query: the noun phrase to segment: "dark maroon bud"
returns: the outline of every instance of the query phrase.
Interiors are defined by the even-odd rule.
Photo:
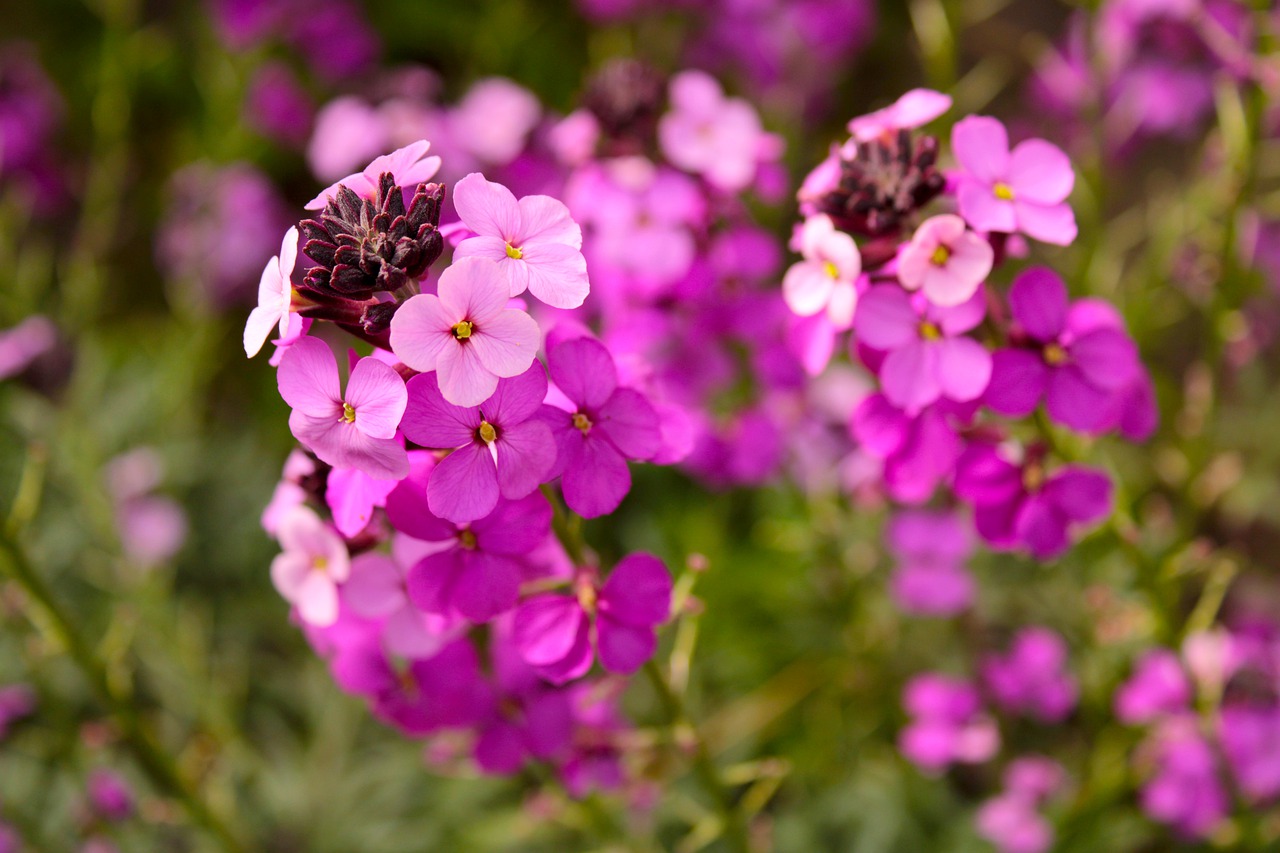
[[[613,153],[644,150],[654,138],[658,119],[664,104],[666,83],[663,76],[657,71],[644,63],[630,59],[615,59],[606,64],[594,75],[583,95],[583,103],[598,121],[607,147]]]
[[[819,209],[830,216],[837,227],[856,235],[875,237],[895,234],[900,231],[909,217],[940,194],[945,186],[945,177],[936,167],[938,143],[932,136],[913,136],[905,129],[895,134],[856,144],[854,156],[841,159],[841,172],[838,186],[819,201]]]

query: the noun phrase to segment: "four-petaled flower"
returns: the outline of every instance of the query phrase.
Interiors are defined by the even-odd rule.
[[[337,584],[346,580],[350,571],[350,560],[345,542],[310,509],[300,505],[290,510],[281,521],[277,535],[284,551],[273,560],[270,573],[274,586],[284,598],[297,608],[298,614],[304,622],[321,628],[333,624],[338,618],[338,599]]]
[[[929,301],[940,306],[956,306],[968,300],[978,289],[992,269],[994,261],[994,250],[984,238],[966,228],[964,220],[952,214],[943,214],[929,218],[918,227],[910,242],[903,246],[898,255],[898,278],[907,290],[921,290]]]
[[[803,260],[788,268],[783,280],[783,294],[789,308],[799,316],[813,316],[825,310],[828,318],[835,327],[845,329],[852,322],[857,301],[855,282],[861,271],[861,258],[854,240],[846,233],[836,230],[830,216],[818,213],[806,219],[797,236]]]

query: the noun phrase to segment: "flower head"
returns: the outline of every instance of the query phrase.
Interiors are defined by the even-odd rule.
[[[798,235],[803,260],[789,267],[783,279],[783,294],[789,308],[799,316],[812,316],[825,310],[830,321],[838,328],[847,328],[853,319],[857,298],[855,282],[861,271],[861,258],[853,238],[847,234],[836,230],[830,217],[824,214],[817,214],[806,219]]]
[[[900,250],[898,262],[899,281],[908,290],[921,290],[929,301],[939,306],[956,306],[970,299],[991,271],[994,261],[994,251],[988,242],[965,226],[964,220],[952,214],[943,214],[929,218],[918,227],[910,242]]]
[[[292,408],[290,427],[295,437],[324,461],[336,467],[356,468],[376,479],[400,479],[410,470],[404,448],[394,436],[407,402],[404,380],[386,363],[371,357],[360,359],[352,369],[345,394],[341,390],[336,359],[327,345],[317,339],[308,337],[299,340],[284,353],[278,372],[278,384],[281,395]]]
[[[755,177],[760,156],[768,141],[755,110],[747,101],[737,98],[726,98],[719,83],[709,75],[700,71],[686,71],[674,76],[670,85],[671,110],[659,121],[658,134],[663,152],[672,164],[686,171],[701,175],[716,188],[729,193],[745,189]]]
[[[534,358],[541,338],[538,326],[526,312],[506,307],[509,297],[508,277],[496,261],[484,258],[466,258],[449,265],[439,280],[438,295],[420,294],[409,299],[397,311],[390,324],[392,349],[405,365],[420,372],[435,371],[442,397],[455,406],[476,406],[492,395],[500,378],[516,376],[528,369]]]
[[[284,551],[273,560],[271,567],[272,581],[279,593],[296,608],[303,622],[320,627],[331,625],[338,619],[338,601],[337,584],[347,579],[350,569],[349,555],[344,541],[312,511],[304,506],[297,506],[284,516],[279,526],[278,537]]]

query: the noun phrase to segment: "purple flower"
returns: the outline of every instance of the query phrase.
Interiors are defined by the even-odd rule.
[[[746,188],[754,179],[761,156],[768,148],[770,137],[763,132],[757,112],[747,101],[737,98],[726,98],[720,84],[708,74],[700,71],[684,71],[673,77],[670,86],[671,110],[660,119],[658,134],[663,153],[672,164],[683,170],[701,175],[713,186],[726,192],[737,192]]]
[[[904,288],[911,291],[920,290],[931,303],[940,306],[956,306],[968,301],[980,287],[993,267],[994,252],[990,244],[978,234],[966,229],[964,220],[952,214],[942,214],[926,220],[917,228],[910,241],[900,249],[898,257],[898,277]]]
[[[586,674],[597,651],[604,669],[625,675],[637,671],[652,655],[656,647],[655,626],[667,620],[671,604],[671,579],[663,563],[651,554],[635,553],[621,559],[602,586],[589,572],[581,573],[576,583],[576,595],[545,594],[526,599],[514,613],[513,638],[522,658],[544,678],[558,685]]]
[[[420,446],[454,450],[435,467],[428,483],[428,504],[433,514],[459,524],[489,515],[500,497],[515,501],[530,494],[547,478],[556,461],[556,444],[547,425],[535,416],[540,412],[548,385],[542,365],[535,361],[523,374],[498,381],[495,392],[478,407],[459,407],[446,401],[440,391],[435,374],[421,374],[408,382],[409,403],[401,426],[406,437]]]
[[[482,258],[467,258],[452,263],[440,277],[437,295],[417,294],[404,303],[394,315],[390,328],[392,350],[408,367],[421,372],[436,371],[439,388],[445,400],[457,406],[476,406],[494,394],[499,378],[513,377],[525,372],[534,360],[541,338],[538,326],[527,313],[507,307],[509,296],[508,278],[496,261]]]
[[[955,124],[952,135],[952,150],[964,171],[958,179],[957,194],[960,215],[975,229],[983,232],[1022,233],[1037,240],[1059,245],[1069,245],[1076,238],[1077,230],[1073,212],[1066,201],[1074,185],[1074,174],[1068,157],[1057,147],[1041,139],[1025,140],[1010,151],[1005,127],[996,119],[983,116],[970,116]]]
[[[485,622],[513,608],[518,600],[522,571],[521,558],[543,541],[550,529],[551,507],[540,493],[534,493],[519,501],[501,500],[491,514],[462,528],[428,515],[409,534],[446,545],[444,549],[427,556],[411,567],[407,576],[407,586],[411,602],[428,613],[447,615],[455,612],[472,622]],[[392,514],[392,500],[397,498],[395,492],[389,499],[388,514]]]
[[[1069,306],[1065,285],[1055,273],[1044,267],[1034,267],[1017,276],[1009,292],[1010,307],[1023,345],[997,351],[993,358],[992,378],[983,402],[999,413],[1016,418],[1030,414],[1043,398],[1052,419],[1077,430],[1095,431],[1117,417],[1118,395],[1144,379],[1135,345],[1124,332],[1122,322],[1112,308],[1095,300],[1081,300]]]
[[[375,508],[384,506],[387,497],[397,484],[395,479],[377,479],[356,468],[335,468],[330,471],[326,481],[325,502],[330,509],[334,525],[345,538],[352,539],[366,529],[373,517]]]
[[[89,774],[86,785],[89,805],[95,814],[104,820],[114,822],[126,820],[134,814],[135,804],[130,785],[118,774],[106,768],[96,768]]]
[[[331,625],[338,619],[338,597],[336,584],[346,580],[350,570],[349,555],[344,541],[312,511],[304,506],[297,506],[281,519],[278,536],[284,551],[272,561],[271,578],[280,595],[294,605],[303,621],[319,627]]]
[[[967,682],[936,673],[926,673],[914,677],[906,686],[903,696],[904,707],[914,720],[899,733],[898,746],[903,755],[925,771],[937,772],[954,763],[981,763],[991,758],[999,748],[999,732],[994,723],[982,710],[980,698],[975,687]]]
[[[1154,764],[1154,772],[1139,794],[1142,809],[1154,819],[1170,825],[1186,836],[1203,838],[1209,836],[1227,816],[1229,806],[1227,794],[1219,775],[1217,760],[1212,746],[1199,731],[1195,716],[1181,715],[1164,721],[1144,747]]]
[[[979,834],[991,841],[1001,853],[1044,853],[1051,848],[1054,837],[1052,828],[1048,821],[1036,811],[1034,802],[1016,793],[1006,792],[983,803],[977,813],[975,820]]]
[[[559,447],[554,475],[560,475],[565,502],[578,514],[590,518],[610,513],[616,509],[630,489],[631,477],[626,461],[651,459],[662,445],[657,413],[647,399],[636,390],[618,386],[616,366],[607,348],[597,340],[583,337],[564,340],[548,348],[548,369],[556,390],[543,412]]]
[[[899,561],[890,584],[896,602],[905,612],[924,615],[950,615],[961,611],[971,604],[974,591],[973,580],[962,564],[972,551],[971,537],[966,526],[954,512],[907,511],[896,514],[889,523],[887,534],[889,549]]]
[[[393,368],[376,358],[361,358],[352,369],[344,396],[341,390],[336,360],[328,345],[317,339],[307,337],[295,342],[283,355],[278,372],[278,384],[281,395],[293,409],[289,423],[294,436],[322,460],[336,467],[356,468],[376,479],[400,479],[408,473],[408,463],[404,448],[396,438],[396,431],[407,402],[404,381]]]
[[[966,449],[956,464],[955,493],[975,506],[975,525],[982,538],[995,548],[1025,547],[1038,559],[1046,560],[1061,554],[1069,545],[1069,531],[1072,526],[1095,524],[1110,515],[1112,499],[1112,484],[1106,474],[1083,466],[1068,465],[1047,476],[1042,461],[1028,457],[1021,466],[1009,461],[996,446],[977,442]]]
[[[985,295],[980,287],[967,301],[953,307],[937,307],[918,295],[914,297],[895,285],[877,285],[864,294],[853,326],[861,344],[887,353],[879,369],[879,375],[886,399],[912,416],[942,397],[958,402],[968,402],[979,398],[987,386],[991,373],[992,356],[980,343],[962,335],[978,326],[985,314]]]
[[[1117,691],[1114,701],[1114,710],[1118,720],[1129,725],[1150,722],[1160,717],[1188,711],[1192,696],[1190,683],[1176,655],[1166,649],[1154,649],[1145,654],[1137,664],[1131,677]]]
[[[867,396],[854,411],[849,430],[869,456],[883,461],[885,486],[891,497],[905,503],[917,504],[925,502],[934,492],[938,484],[951,474],[964,446],[949,417],[954,414],[965,420],[967,415],[943,402],[927,408],[914,417],[893,406],[882,392]]]
[[[369,552],[352,559],[350,575],[339,591],[342,604],[363,618],[381,620],[380,635],[386,650],[392,654],[411,659],[426,659],[437,653],[450,638],[448,620],[436,615],[424,613],[411,603],[406,587],[406,573],[395,559],[384,554]]]
[[[1272,801],[1280,794],[1280,707],[1273,700],[1265,703],[1251,704],[1241,703],[1222,708],[1218,728],[1218,732],[1227,761],[1242,793],[1253,803],[1264,803]]]
[[[586,262],[581,252],[582,233],[563,202],[545,195],[525,196],[518,201],[506,187],[486,180],[482,175],[473,172],[457,183],[454,192],[454,204],[463,223],[475,235],[462,241],[455,251],[455,258],[479,257],[496,261],[509,280],[509,296],[517,296],[527,290],[544,303],[562,309],[578,308],[589,292]]]
[[[981,667],[984,683],[998,705],[1008,712],[1028,715],[1048,723],[1061,722],[1075,706],[1077,698],[1077,684],[1066,670],[1067,647],[1060,636],[1045,628],[1027,628],[1018,633],[1007,655],[986,655]]]

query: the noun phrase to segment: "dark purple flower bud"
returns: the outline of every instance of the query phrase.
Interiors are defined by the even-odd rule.
[[[389,171],[381,176],[374,200],[363,199],[346,186],[340,186],[317,219],[305,220],[298,225],[305,242],[303,250],[318,266],[308,269],[302,288],[319,294],[360,301],[370,299],[375,292],[394,291],[421,277],[443,251],[443,239],[437,229],[445,188],[440,184],[419,184],[407,210],[401,189]]]
[[[945,187],[945,176],[936,167],[938,143],[935,137],[925,135],[913,136],[908,130],[899,130],[896,134],[867,141],[851,141],[841,153],[839,185],[819,201],[819,210],[830,215],[838,227],[855,234],[876,237],[896,232],[908,216],[939,195]]]
[[[598,120],[602,134],[614,148],[629,150],[642,149],[655,136],[658,117],[664,104],[666,83],[662,75],[647,64],[632,59],[617,59],[606,64],[594,75],[583,95],[583,104]]]

